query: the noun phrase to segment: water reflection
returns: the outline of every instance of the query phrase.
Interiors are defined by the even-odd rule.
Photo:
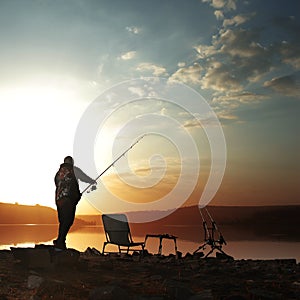
[[[26,224],[22,224],[18,225],[12,224],[14,225],[0,225],[0,245],[16,245],[22,243],[43,243],[52,240],[56,237],[57,233],[57,225],[49,224],[42,225]]]
[[[287,258],[295,258],[300,262],[300,242],[265,240],[256,240],[254,236],[251,240],[235,239],[227,239],[228,244],[223,248],[225,252],[237,259],[264,259]],[[57,225],[8,225],[0,227],[0,249],[8,249],[12,246],[16,247],[32,247],[36,244],[51,244],[57,233]],[[152,230],[148,228],[147,232],[139,232],[139,230],[133,230],[133,237],[134,241],[143,241],[146,233],[169,233],[178,236],[177,242],[178,250],[185,254],[189,252],[191,253],[199,247],[203,243],[201,232],[198,227],[177,227],[176,228],[166,227],[162,231]],[[93,226],[89,227],[84,227],[70,232],[67,237],[67,243],[68,247],[76,249],[80,251],[84,251],[89,247],[93,247],[101,251],[105,237],[102,226]],[[150,253],[158,253],[159,240],[154,238],[147,241],[146,248]],[[167,255],[174,252],[174,242],[171,240],[163,240],[163,254]],[[106,250],[111,251],[117,250],[115,246],[112,245]]]

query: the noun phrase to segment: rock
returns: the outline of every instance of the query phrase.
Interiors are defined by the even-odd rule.
[[[13,255],[16,259],[21,261],[21,264],[27,267],[32,268],[40,268],[49,267],[51,263],[51,259],[49,251],[49,249],[43,248],[15,248],[11,247],[11,248]]]
[[[29,268],[50,268],[51,266],[51,257],[48,249],[39,249],[33,248],[35,249],[28,249],[27,252],[28,256],[28,260],[27,264]]]
[[[28,277],[27,284],[27,288],[30,289],[34,289],[40,287],[40,285],[44,282],[44,278],[41,277],[36,275],[31,275]]]
[[[134,255],[133,254],[132,259],[134,262],[137,262],[141,260],[140,256]]]
[[[200,258],[204,256],[204,252],[200,251],[202,252],[198,252],[194,254],[195,259],[196,258]]]
[[[252,297],[253,295],[254,299],[282,299],[282,295],[274,291],[261,289],[262,288],[258,288],[254,289],[250,289],[249,291]]]
[[[89,300],[118,300],[120,299],[125,300],[130,299],[129,295],[126,290],[118,286],[110,285],[106,286],[100,287],[94,289],[90,291],[89,298]]]
[[[300,264],[295,264],[294,260],[245,260],[233,261],[213,258],[199,259],[193,255],[186,259],[177,260],[173,257],[151,255],[143,257],[138,261],[133,261],[138,255],[132,255],[127,258],[121,258],[118,254],[114,257],[107,255],[94,255],[91,250],[90,255],[81,255],[76,262],[76,254],[65,251],[51,253],[53,269],[30,269],[25,270],[19,261],[15,262],[15,254],[25,258],[28,263],[28,250],[21,249],[11,253],[4,253],[0,251],[0,274],[1,284],[0,299],[29,299],[33,300],[50,299],[119,299],[150,300],[175,299],[205,300],[214,299],[233,300],[252,299],[300,299]],[[59,268],[58,257],[60,258],[61,263],[70,266],[62,269]],[[85,264],[81,269],[80,263]],[[27,289],[27,277],[29,284]]]
[[[222,253],[216,252],[216,258],[221,259],[227,259],[234,260],[234,258],[233,257],[228,255],[224,253]]]
[[[296,265],[297,263],[296,259],[290,258],[292,259],[275,259],[275,262],[279,264],[288,265]]]
[[[177,259],[181,259],[182,257],[182,252],[178,251],[176,253],[176,257]]]
[[[82,254],[85,256],[92,256],[93,254],[92,250],[89,246]]]
[[[161,281],[162,280],[162,276],[160,275],[152,275],[152,277],[151,275],[149,279],[155,281]]]
[[[191,253],[187,252],[184,257],[185,259],[189,258],[193,258],[193,255]]]
[[[176,285],[178,286],[168,287],[167,288],[167,293],[170,299],[179,299],[177,300],[185,299],[189,299],[194,293],[188,288],[184,286]]]
[[[254,280],[250,279],[245,281],[247,282],[245,283],[250,284],[254,284]]]
[[[37,295],[32,295],[30,298],[30,300],[42,300],[42,298]],[[0,299],[2,300],[1,297]]]
[[[52,260],[55,265],[60,267],[61,266],[76,266],[77,263],[80,256],[80,252],[74,249],[69,249],[55,253],[52,257]]]
[[[223,299],[226,300],[244,300],[249,299],[241,295],[231,295]]]
[[[213,300],[214,298],[212,294],[212,291],[209,289],[205,290],[204,290],[199,293],[199,291],[197,294],[190,297],[189,300]]]
[[[167,264],[175,262],[176,259],[174,255],[172,256],[166,257],[162,257],[161,263]]]
[[[166,299],[162,296],[154,296],[148,295],[144,295],[142,296],[137,296],[133,299],[138,300],[163,300]]]
[[[152,256],[147,256],[142,260],[145,262],[153,264],[160,262],[160,258],[158,256],[154,255]]]
[[[100,251],[93,247],[92,249],[91,249],[93,254],[96,255],[102,255],[102,253]]]
[[[98,256],[102,255],[100,251],[93,247],[93,248],[88,247],[82,254],[85,256]]]
[[[192,270],[198,270],[199,268],[199,264],[197,263],[190,263],[189,265]]]

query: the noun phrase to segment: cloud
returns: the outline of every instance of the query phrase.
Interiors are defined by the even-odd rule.
[[[202,0],[203,3],[208,3],[213,7],[217,9],[224,9],[228,11],[232,10],[236,10],[236,4],[237,0]]]
[[[160,112],[160,115],[165,116],[167,116],[167,108],[165,107],[163,107]]]
[[[265,87],[269,87],[273,89],[274,91],[287,96],[298,97],[299,97],[300,93],[300,76],[294,75],[288,75],[286,76],[274,78],[269,81],[266,81],[264,84]]]
[[[133,59],[136,55],[137,52],[135,51],[130,51],[128,52],[127,52],[121,55],[120,58],[120,59],[125,60],[129,60]]]
[[[264,100],[269,99],[269,96],[261,94],[256,94],[251,92],[247,92],[245,91],[241,93],[226,94],[226,95],[217,96],[213,97],[212,102],[214,103],[218,103],[229,105],[230,103],[234,105],[232,106],[238,107],[233,104],[235,102],[244,103],[251,103]]]
[[[202,0],[216,9],[214,13],[218,20],[223,20],[221,28],[212,36],[211,43],[205,44],[199,44],[193,47],[197,54],[193,65],[187,66],[181,66],[171,75],[170,79],[179,80],[187,84],[198,85],[198,88],[210,90],[214,93],[211,104],[220,119],[225,122],[240,122],[245,117],[244,110],[246,105],[256,109],[261,106],[261,102],[270,99],[268,88],[282,94],[295,97],[300,95],[299,86],[299,79],[295,76],[279,76],[283,69],[287,70],[291,66],[298,71],[300,67],[300,44],[298,36],[295,34],[299,28],[294,24],[295,18],[289,18],[287,23],[283,20],[277,20],[277,25],[281,26],[278,36],[271,36],[266,40],[265,35],[269,30],[265,27],[245,27],[245,23],[255,16],[255,13],[239,14],[224,19],[224,14],[230,8],[234,11],[236,2],[222,0],[218,1],[208,0]],[[185,124],[186,127],[194,127],[198,125],[190,121]],[[280,36],[286,37],[286,41],[277,41]],[[250,91],[253,88],[261,93],[257,93]],[[265,79],[275,77],[269,81]]]
[[[281,43],[276,45],[274,48],[276,48],[282,56],[282,62],[287,64],[293,67],[294,69],[299,70],[300,68],[300,43],[299,38],[300,26],[295,17],[293,16],[280,16],[282,17],[277,17],[272,20],[274,28],[276,25],[276,30],[279,34],[283,33],[285,40],[281,41]]]
[[[217,111],[216,113],[220,122],[223,126],[228,124],[237,123],[243,123],[243,121],[236,115],[230,111],[226,110],[221,110],[223,111]]]
[[[201,71],[202,69],[200,65],[196,63],[197,64],[195,64],[191,66],[181,68],[176,71],[169,79],[171,81],[173,80],[178,81],[185,82],[183,83],[200,84],[201,82]]]
[[[167,72],[165,68],[161,66],[156,65],[151,63],[141,63],[137,66],[136,70],[141,72],[150,71],[152,75],[156,76],[160,76],[167,75]]]
[[[224,15],[222,11],[221,10],[217,10],[214,12],[214,16],[215,15],[217,20],[221,20],[224,19]]]
[[[184,121],[183,126],[187,129],[202,128],[206,127],[210,127],[219,126],[219,122],[218,121],[215,117],[215,113],[213,116],[211,113],[207,113],[201,115],[197,114],[197,118],[187,119],[189,120]]]
[[[247,30],[240,28],[233,28],[231,29],[221,29],[218,34],[213,37],[211,45],[198,45],[194,47],[198,55],[198,60],[193,66],[179,68],[171,77],[171,79],[183,81],[184,83],[199,84],[202,88],[209,89],[219,92],[241,92],[246,84],[252,82],[257,82],[264,75],[270,71],[272,67],[272,63],[271,59],[273,54],[271,50],[260,45],[259,41],[260,37],[260,32],[256,30]]]
[[[135,26],[127,26],[126,29],[127,31],[133,34],[137,34],[136,35],[140,33],[141,31],[141,29]]]
[[[145,91],[141,88],[137,87],[129,87],[128,89],[131,93],[140,97],[143,97],[145,95]]]
[[[232,70],[229,66],[220,62],[216,61],[215,61],[210,64],[210,65],[206,73],[202,79],[201,82],[202,87],[207,89],[211,89],[222,92],[230,91],[233,92],[242,91],[243,87],[240,82],[239,78],[237,78],[233,75]]]
[[[192,120],[188,120],[184,122],[183,126],[186,128],[201,128],[201,123],[196,119],[190,119]]]
[[[299,70],[300,70],[300,43],[298,42],[289,42],[283,41],[279,47],[279,52],[281,53],[282,57],[282,61],[287,64],[291,65],[294,69]]]
[[[211,45],[212,46],[202,45],[199,45],[194,47],[194,49],[197,51],[198,55],[199,58],[203,58],[203,59],[211,56],[217,53],[218,51],[215,46]]]
[[[250,15],[237,15],[230,19],[225,19],[223,22],[223,27],[234,26],[238,26],[248,21],[251,17]]]
[[[273,50],[262,46],[259,42],[260,36],[259,32],[255,30],[247,30],[239,28],[229,29],[221,31],[220,36],[214,40],[214,47],[220,47],[218,54],[223,54],[223,61],[226,61],[229,67],[233,70],[235,70],[235,76],[240,79],[241,84],[243,81],[256,82],[262,78],[262,76],[269,72],[273,65],[272,60]]]
[[[249,110],[249,106],[253,108],[257,107],[260,102],[270,99],[270,96],[262,94],[258,94],[246,91],[238,93],[228,93],[224,95],[214,96],[212,100],[211,104],[220,121],[224,125],[234,123],[240,123],[244,122],[245,118],[242,111],[245,111],[245,105],[248,105],[247,111]]]
[[[242,84],[249,82],[256,82],[261,79],[263,75],[267,74],[273,66],[272,59],[274,52],[271,48],[264,47],[259,43],[260,35],[257,30],[247,30],[239,28],[221,30],[218,36],[215,36],[213,40],[213,47],[215,48],[208,47],[209,51],[205,51],[210,55],[210,61],[214,60],[218,61],[227,66],[235,80]],[[208,66],[211,64],[209,61]]]
[[[217,46],[221,45],[220,52],[233,56],[237,56],[241,57],[246,58],[263,55],[265,50],[258,42],[259,40],[259,33],[254,30],[247,30],[240,28],[232,29],[222,30],[220,36],[214,40],[214,45]]]

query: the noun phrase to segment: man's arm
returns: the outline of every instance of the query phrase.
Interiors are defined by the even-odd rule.
[[[79,168],[75,166],[74,167],[74,171],[76,178],[77,178],[84,182],[92,184],[96,184],[97,182],[86,174]]]

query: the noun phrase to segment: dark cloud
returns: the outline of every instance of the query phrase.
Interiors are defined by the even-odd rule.
[[[220,35],[215,39],[214,43],[216,47],[220,46],[220,52],[232,56],[237,56],[245,58],[262,55],[264,53],[264,49],[259,43],[259,31],[255,30],[248,30],[240,28],[236,28],[234,29],[220,30]]]
[[[278,50],[281,55],[281,58],[282,62],[291,65],[294,69],[299,70],[300,70],[300,43],[297,39],[297,41],[287,42],[286,41],[282,42],[278,47]]]
[[[284,76],[282,77],[273,78],[272,80],[268,81],[267,80],[264,84],[265,87],[269,87],[274,90],[274,91],[286,96],[290,96],[299,98],[300,92],[300,73],[297,74]]]
[[[241,91],[243,87],[240,82],[240,79],[234,76],[232,69],[228,64],[216,61],[211,61],[205,75],[203,77],[201,83],[202,87],[208,89],[212,89],[221,92],[225,92],[229,90],[234,92]]]
[[[300,32],[294,17],[286,17],[273,19],[274,24],[286,32],[287,36],[287,40],[280,40],[266,39],[264,26],[242,28],[240,25],[244,23],[257,14],[253,13],[247,15],[237,15],[223,22],[223,27],[212,38],[211,44],[201,44],[194,47],[198,55],[198,64],[202,67],[197,69],[192,66],[183,67],[175,73],[178,80],[182,79],[186,83],[191,83],[195,84],[196,81],[191,79],[197,78],[200,87],[208,90],[212,90],[216,94],[213,98],[214,106],[218,102],[220,106],[226,107],[227,113],[219,106],[219,111],[224,115],[229,115],[229,120],[234,120],[235,113],[234,110],[241,105],[252,103],[257,103],[267,98],[263,89],[270,88],[275,91],[286,96],[299,97],[299,81],[298,76],[294,75],[288,76],[279,76],[282,72],[286,73],[288,67],[298,70],[300,69],[300,42],[298,38],[294,38],[296,32]],[[251,92],[251,88],[260,89],[262,93],[258,94]],[[265,78],[273,78],[272,80],[265,81]],[[213,1],[210,1],[211,5],[217,4]],[[248,91],[250,86],[250,92],[245,92],[246,88]],[[193,74],[192,78],[186,75]]]

